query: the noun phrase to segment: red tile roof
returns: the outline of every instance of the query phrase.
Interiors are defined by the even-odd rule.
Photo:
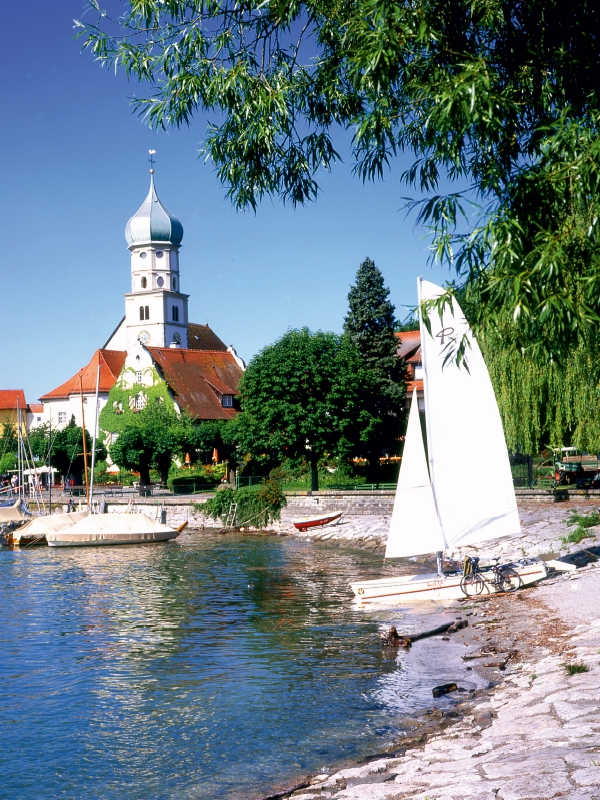
[[[26,403],[24,391],[20,389],[16,389],[14,390],[0,390],[0,410],[17,410],[17,399],[18,399],[21,410],[26,411]]]
[[[222,407],[220,394],[236,394],[242,371],[232,354],[219,350],[205,350],[170,348],[157,348],[147,347],[148,350],[174,395],[177,403],[195,418],[203,420],[230,419],[236,415],[236,409]]]
[[[190,323],[188,325],[188,349],[200,350],[227,351],[227,347],[207,324],[205,325]]]
[[[42,403],[34,403],[28,405],[28,408],[31,413],[43,413],[44,409],[44,407]]]
[[[88,365],[78,372],[70,379],[55,389],[41,397],[40,400],[46,400],[67,398],[71,395],[80,393],[89,394],[95,393],[98,363],[100,363],[100,372],[99,391],[106,394],[115,383],[125,362],[126,356],[126,351],[115,351],[103,349],[99,349],[94,354]]]
[[[407,364],[409,377],[413,377],[415,373],[415,367],[421,364],[421,341],[419,329],[412,331],[406,331],[395,334],[399,341],[398,356],[404,358]],[[406,388],[409,399],[415,386],[418,392],[423,392],[423,379],[413,380],[408,379]]]

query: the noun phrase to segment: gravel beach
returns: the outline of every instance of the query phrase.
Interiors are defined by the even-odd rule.
[[[520,505],[523,533],[480,548],[469,547],[451,554],[458,559],[467,554],[511,559],[551,552],[578,566],[578,571],[555,573],[541,585],[478,601],[457,602],[448,609],[448,619],[468,619],[469,627],[453,635],[463,643],[466,660],[490,687],[470,695],[464,702],[451,704],[443,697],[433,701],[427,716],[396,749],[395,755],[308,779],[302,787],[286,795],[298,800],[459,800],[544,800],[556,797],[600,800],[600,562],[595,561],[600,552],[599,527],[587,530],[588,537],[577,544],[562,541],[574,528],[566,523],[573,510],[586,514],[597,507],[581,501],[565,503]],[[371,547],[382,547],[386,537],[385,521],[364,519],[312,533],[310,537],[355,547],[365,543],[365,523]],[[278,532],[288,533],[285,517]]]

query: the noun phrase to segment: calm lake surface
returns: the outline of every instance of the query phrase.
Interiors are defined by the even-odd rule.
[[[224,536],[198,533],[166,545],[99,548],[0,550],[0,732],[0,797],[37,800],[54,798],[107,800],[175,798],[247,800],[298,779],[377,752],[401,736],[411,714],[432,705],[431,688],[437,683],[470,677],[472,673],[456,674],[458,643],[424,639],[408,653],[382,650],[377,632],[393,622],[408,632],[441,624],[443,613],[437,608],[409,611],[362,611],[354,607],[348,581],[359,576],[382,577],[381,555],[270,536]]]

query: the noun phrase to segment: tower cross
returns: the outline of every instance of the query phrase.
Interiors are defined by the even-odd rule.
[[[154,167],[155,163],[154,156],[156,154],[156,150],[148,150],[150,157],[148,160],[151,166],[150,173],[153,174],[154,172]]]

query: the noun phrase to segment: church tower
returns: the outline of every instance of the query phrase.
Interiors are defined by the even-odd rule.
[[[140,344],[155,347],[188,348],[188,296],[180,292],[179,251],[183,235],[182,223],[167,210],[158,197],[155,188],[153,170],[151,170],[150,189],[144,203],[127,224],[125,234],[131,256],[131,291],[125,295],[125,325],[127,337],[127,349],[129,353],[138,349]]]

